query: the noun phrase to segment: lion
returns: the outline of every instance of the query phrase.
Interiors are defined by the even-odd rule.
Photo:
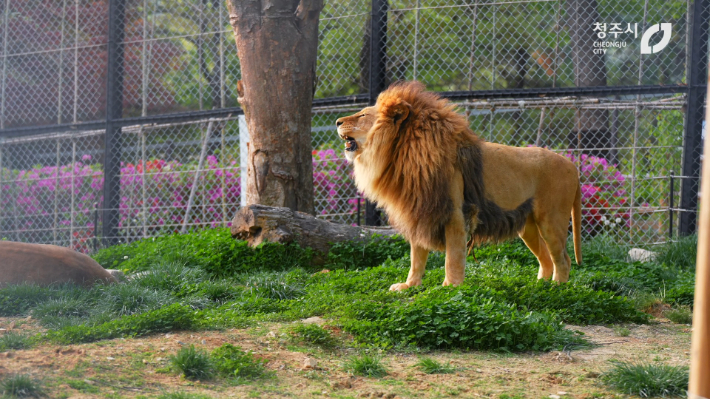
[[[570,160],[547,149],[536,147],[519,148],[487,142],[472,132],[465,117],[457,112],[455,105],[426,89],[420,82],[400,82],[392,85],[379,95],[375,105],[336,121],[338,134],[345,142],[345,156],[354,167],[355,183],[364,196],[384,208],[390,223],[409,241],[411,249],[411,267],[406,282],[393,284],[389,290],[400,291],[421,284],[429,252],[433,250],[445,251],[445,278],[442,285],[458,285],[463,282],[469,235],[471,244],[495,243],[520,236],[539,262],[538,279],[551,279],[559,283],[568,282],[571,264],[566,247],[571,212],[576,263],[581,265],[581,194],[578,170]]]

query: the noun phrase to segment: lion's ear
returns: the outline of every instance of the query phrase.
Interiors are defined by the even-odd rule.
[[[395,130],[399,130],[400,127],[403,121],[405,121],[409,115],[411,110],[411,105],[404,101],[402,101],[397,104],[392,106],[391,111],[392,118],[394,126],[395,126]]]

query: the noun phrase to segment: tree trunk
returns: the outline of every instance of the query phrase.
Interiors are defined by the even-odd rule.
[[[397,234],[395,230],[390,228],[364,228],[342,224],[332,223],[301,212],[294,212],[288,208],[257,205],[252,205],[240,209],[234,217],[230,231],[233,236],[239,239],[248,240],[249,246],[255,246],[265,242],[273,242],[284,243],[295,242],[304,247],[312,248],[322,253],[327,254],[332,244],[345,241],[363,241],[371,237],[375,233],[387,236]]]
[[[283,207],[314,214],[311,142],[311,110],[315,81],[319,15],[323,5],[323,0],[227,0],[228,6],[241,66],[242,81],[238,86],[239,101],[244,111],[250,135],[249,155],[246,161],[248,166],[248,181],[246,189],[247,203]]]
[[[600,18],[597,9],[597,0],[567,0],[566,6],[567,16],[567,25],[570,37],[575,71],[575,85],[579,87],[600,86],[607,86],[607,74],[605,64],[605,54],[594,54],[594,42],[599,40],[593,29],[595,23],[604,23]],[[570,148],[587,148],[592,149],[584,152],[593,155],[608,158],[610,154],[605,149],[610,147],[611,135],[608,126],[609,115],[607,110],[595,109],[580,109],[577,114],[574,128],[570,137]]]

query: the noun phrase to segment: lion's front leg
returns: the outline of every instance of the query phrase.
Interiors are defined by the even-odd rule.
[[[464,280],[464,273],[466,257],[466,234],[463,215],[462,211],[455,211],[451,220],[445,229],[446,239],[445,277],[443,286],[451,285],[456,286],[462,284]]]
[[[391,291],[400,291],[415,286],[421,285],[422,279],[424,273],[429,252],[430,251],[413,243],[410,243],[411,249],[411,267],[406,282],[393,284],[390,288]]]

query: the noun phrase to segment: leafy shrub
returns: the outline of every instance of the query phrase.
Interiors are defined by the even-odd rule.
[[[429,374],[443,374],[454,373],[455,369],[449,365],[445,365],[431,358],[421,358],[417,364],[417,365],[424,373]]]
[[[265,374],[265,368],[266,360],[257,358],[252,354],[244,351],[240,348],[227,343],[213,350],[211,357],[214,363],[216,369],[221,375],[251,379],[259,378]]]
[[[1,336],[0,337],[0,352],[15,349],[25,349],[30,347],[31,343],[28,337],[24,335],[11,331]]]
[[[19,397],[38,397],[42,395],[43,391],[39,383],[31,378],[30,376],[22,374],[18,374],[4,378],[0,384],[0,388],[4,395]]]
[[[381,357],[366,355],[360,356],[351,356],[346,362],[344,366],[345,370],[350,372],[353,374],[362,376],[379,378],[387,375],[387,371],[381,361]]]
[[[173,304],[162,308],[144,313],[125,316],[96,325],[89,325],[85,324],[74,326],[70,326],[57,330],[46,332],[46,338],[50,341],[65,344],[91,342],[99,340],[126,337],[142,336],[150,333],[161,332],[191,328],[196,322],[196,316],[190,307],[179,304]]]
[[[330,332],[317,324],[306,324],[298,323],[287,328],[287,332],[289,333],[293,340],[307,343],[307,344],[319,346],[325,348],[331,348],[335,346],[337,342]]]
[[[351,332],[364,341],[385,346],[415,345],[420,347],[439,348],[457,347],[471,349],[494,349],[510,351],[539,350],[548,350],[576,340],[572,332],[565,330],[559,319],[552,314],[533,312],[519,312],[515,306],[494,301],[479,294],[472,294],[461,290],[450,296],[447,288],[435,288],[421,293],[405,306],[395,306],[391,304],[377,304],[364,299],[351,305],[351,319],[343,321],[345,329]]]
[[[601,379],[607,385],[624,393],[643,397],[664,396],[684,396],[688,385],[689,374],[687,368],[660,364],[652,364],[646,365],[623,362],[614,362],[612,368],[602,375]]]
[[[211,379],[214,374],[213,366],[210,358],[208,354],[202,350],[196,350],[193,344],[188,347],[182,347],[175,355],[171,355],[169,359],[172,366],[179,371],[188,379]]]

